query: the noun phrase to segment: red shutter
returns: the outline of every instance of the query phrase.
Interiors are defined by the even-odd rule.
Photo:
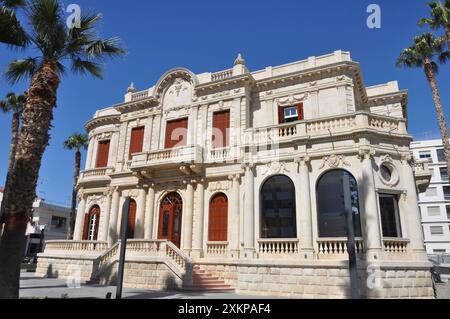
[[[230,117],[230,112],[228,109],[227,111],[219,112],[213,114],[213,125],[212,148],[221,148],[229,146],[229,139]]]
[[[108,163],[109,151],[110,146],[110,142],[109,140],[107,141],[103,141],[99,142],[98,147],[97,155],[96,168],[102,168],[107,167]]]
[[[181,120],[171,121],[167,122],[166,127],[166,133],[165,148],[168,149],[181,146],[185,146],[187,143],[188,118],[186,118]]]
[[[135,227],[136,215],[136,210],[137,206],[135,201],[133,200],[130,201],[130,202],[128,218],[128,225],[127,234],[127,238],[131,239],[134,238]]]
[[[130,161],[132,159],[132,155],[136,153],[141,153],[143,149],[143,145],[145,128],[143,127],[139,127],[137,128],[133,128],[131,132],[130,145],[129,153],[129,157]]]
[[[297,106],[298,110],[298,120],[304,120],[303,104],[304,103],[301,103]]]
[[[228,200],[225,194],[218,194],[212,199],[210,204],[209,219],[209,228],[208,241],[227,241],[227,236],[228,212]]]
[[[83,235],[82,240],[88,240],[89,229],[90,215],[88,214],[84,214],[84,222]]]
[[[284,107],[280,106],[278,106],[278,110],[279,124],[281,124],[285,123],[284,112]]]

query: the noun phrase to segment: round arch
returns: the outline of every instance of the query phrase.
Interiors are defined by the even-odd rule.
[[[346,226],[346,216],[345,212],[349,209],[353,212],[354,232],[356,237],[361,237],[361,221],[359,203],[359,194],[357,181],[353,174],[346,170],[341,168],[328,170],[322,173],[317,180],[316,187],[317,215],[318,235],[323,238],[330,237],[347,237]]]
[[[171,241],[178,247],[180,247],[181,239],[182,212],[183,210],[183,200],[181,196],[178,192],[173,191],[165,194],[161,199],[159,206],[159,214],[158,235],[158,239],[166,239]]]
[[[208,232],[208,241],[224,242],[228,240],[228,197],[223,192],[219,192],[211,196],[209,204]]]
[[[296,211],[296,206],[295,187],[293,182],[287,175],[274,175],[267,178],[262,184],[260,190],[260,238],[297,238]]]
[[[88,213],[85,214],[84,221],[83,236],[83,240],[87,240],[96,241],[98,237],[98,233],[100,218],[100,213],[101,211],[99,205],[95,204],[89,209]]]

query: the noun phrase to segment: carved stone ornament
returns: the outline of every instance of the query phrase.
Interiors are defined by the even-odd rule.
[[[97,140],[99,141],[106,140],[110,140],[112,137],[113,133],[111,132],[104,132],[106,133],[101,133],[96,136]]]
[[[106,198],[102,195],[90,195],[87,199],[87,206],[89,207],[95,205],[99,205],[100,207],[103,203],[105,199]]]
[[[290,105],[302,102],[303,101],[307,98],[308,94],[306,93],[302,94],[300,94],[288,96],[289,97],[281,98],[277,99],[277,103],[282,106],[285,105]]]
[[[271,162],[261,167],[261,174],[264,175],[272,175],[288,172],[290,171],[287,168],[287,164],[284,162]]]
[[[210,192],[225,191],[226,191],[230,188],[229,181],[213,181],[215,182],[210,182],[208,188]]]
[[[326,156],[323,158],[323,162],[322,166],[318,169],[322,169],[327,166],[330,168],[339,168],[345,166],[351,166],[351,164],[347,162],[344,155],[338,155],[332,154],[334,155]]]

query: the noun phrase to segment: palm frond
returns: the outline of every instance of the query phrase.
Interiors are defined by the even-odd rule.
[[[63,8],[58,0],[32,0],[28,6],[26,12],[32,28],[33,30],[33,40],[46,58],[55,58],[63,51],[66,41],[66,29]]]
[[[449,60],[450,62],[450,51],[444,51],[446,52],[442,52],[438,57],[438,59],[441,64],[446,64]]]
[[[120,39],[117,37],[107,39],[103,40],[97,40],[90,44],[85,50],[88,56],[95,58],[99,58],[101,59],[106,56],[108,57],[112,57],[125,54],[126,52],[121,46]]]
[[[28,37],[25,31],[17,18],[15,12],[12,8],[4,7],[0,7],[0,42],[13,46],[25,47],[28,43]]]
[[[26,5],[26,1],[24,0],[1,0],[0,3],[2,5],[9,8],[16,8],[23,7]]]
[[[102,69],[100,64],[92,61],[83,60],[79,58],[76,58],[72,60],[72,70],[74,73],[84,75],[89,74],[97,78],[102,78]]]
[[[74,134],[70,136],[67,140],[65,140],[63,144],[65,149],[70,150],[76,149],[78,150],[82,148],[87,149],[89,141],[89,138],[87,134],[75,133]]]
[[[39,66],[38,59],[32,57],[22,60],[15,60],[10,63],[7,68],[5,72],[5,76],[9,82],[14,84],[23,79],[31,78]]]

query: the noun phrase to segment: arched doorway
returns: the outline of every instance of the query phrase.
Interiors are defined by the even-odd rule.
[[[227,229],[228,219],[228,200],[226,195],[222,193],[218,193],[210,200],[209,215],[209,229],[208,240],[211,241],[223,242],[227,241],[227,235],[228,227]]]
[[[165,196],[161,202],[160,207],[159,221],[158,234],[158,239],[166,239],[171,241],[178,247],[180,247],[181,231],[182,209],[182,198],[178,193],[174,192]]]
[[[261,189],[261,211],[260,234],[261,238],[289,238],[297,238],[296,212],[295,189],[294,185],[291,179],[284,175],[275,175],[266,180]]]
[[[352,174],[342,169],[336,169],[327,172],[321,176],[317,184],[318,227],[319,233],[319,237],[347,237],[346,224],[346,211],[351,210],[353,214],[354,230],[355,237],[361,237],[361,230],[358,187],[356,180]]]
[[[135,229],[136,213],[137,205],[135,200],[131,198],[130,202],[128,218],[127,238],[130,239],[134,239]]]
[[[83,240],[85,240],[96,241],[98,237],[98,231],[100,219],[100,207],[97,205],[93,205],[89,211],[89,213],[85,214],[84,223],[83,236]]]

